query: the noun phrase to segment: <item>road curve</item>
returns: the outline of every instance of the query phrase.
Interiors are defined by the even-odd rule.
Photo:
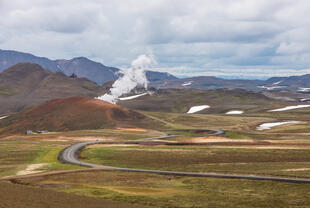
[[[226,174],[210,173],[188,172],[171,171],[153,170],[144,169],[126,168],[117,167],[95,164],[89,163],[81,161],[78,158],[79,152],[84,148],[89,145],[100,144],[114,144],[110,142],[80,142],[82,143],[77,143],[70,146],[65,149],[59,154],[58,158],[61,162],[78,165],[83,166],[99,168],[103,168],[108,170],[112,170],[132,172],[150,173],[166,175],[184,176],[199,177],[227,178],[234,179],[262,180],[298,183],[310,183],[310,179],[295,178],[273,177],[264,176],[242,175]],[[175,135],[170,135],[165,137],[157,137],[139,140],[141,142],[157,139],[164,139],[168,138],[175,137]],[[124,144],[138,144],[137,141],[128,141]],[[116,143],[119,144],[121,143]]]

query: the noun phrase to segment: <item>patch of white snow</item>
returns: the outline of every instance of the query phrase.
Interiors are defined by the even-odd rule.
[[[277,89],[284,88],[287,86],[274,86],[270,87],[266,86],[258,86],[256,87],[268,90],[272,90]]]
[[[209,108],[211,107],[208,105],[202,105],[200,106],[195,106],[191,107],[187,113],[189,114],[198,112],[199,111]]]
[[[302,102],[310,101],[310,98],[304,98],[300,99],[301,103]]]
[[[184,86],[188,86],[192,84],[194,82],[191,81],[189,82],[185,82],[181,85]]]
[[[123,101],[124,100],[129,100],[137,98],[148,94],[149,93],[144,93],[136,95],[125,97],[120,98],[118,99]]]
[[[267,111],[270,112],[275,112],[286,111],[295,109],[304,108],[310,107],[310,105],[299,105],[295,106],[289,106],[282,108],[271,110]]]
[[[299,121],[284,121],[286,122],[282,122],[266,123],[262,124],[256,128],[258,129],[256,130],[268,130],[272,128],[272,127],[288,124],[297,124],[301,122]]]
[[[273,85],[277,85],[283,82],[283,81],[284,80],[273,83]]]
[[[310,90],[310,88],[299,88],[298,91],[301,92],[309,92]]]
[[[234,111],[229,111],[225,114],[229,115],[233,115],[242,114],[245,112],[243,111],[233,110]]]

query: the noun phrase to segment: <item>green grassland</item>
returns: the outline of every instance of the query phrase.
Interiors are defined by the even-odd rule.
[[[45,134],[41,134],[28,136],[18,136],[8,139],[0,140],[0,177],[15,175],[19,171],[24,170],[30,164],[34,164],[43,163],[47,164],[39,170],[46,171],[57,170],[80,169],[86,167],[82,167],[68,164],[64,164],[58,161],[58,156],[61,151],[68,146],[81,140],[90,138],[94,140],[97,138],[107,138],[113,141],[132,140],[165,135],[163,133],[151,130],[143,132],[132,132],[124,130],[122,131],[118,129],[103,129],[101,130],[88,130],[64,132],[53,132]]]
[[[182,114],[172,113],[150,112],[142,112],[146,115],[165,123],[171,131],[165,131],[168,133],[174,134],[179,132],[172,131],[176,129],[193,129],[197,128],[204,129],[211,129],[216,130],[221,128],[227,132],[225,136],[236,139],[244,139],[265,140],[269,139],[273,140],[290,139],[296,140],[300,139],[304,140],[309,138],[310,128],[310,108],[306,108],[302,109],[278,113],[280,112],[256,114],[249,114],[229,116],[228,115],[200,114]],[[299,124],[278,126],[269,130],[259,131],[255,129],[261,124],[265,123],[283,121],[289,121],[291,120],[296,120],[302,122]],[[188,137],[192,135],[187,133]]]
[[[310,198],[308,197],[310,193],[309,184],[304,184],[284,183],[265,181],[257,181],[207,178],[181,177],[157,175],[153,174],[133,173],[110,171],[103,171],[99,172],[83,172],[24,179],[19,182],[42,187],[51,187],[58,191],[97,198],[110,199],[118,201],[157,207],[174,208],[195,208],[214,207],[237,208],[261,207],[278,208],[301,207],[305,208],[310,206]]]
[[[249,116],[231,116],[221,115],[199,114],[182,114],[172,113],[150,112],[142,112],[146,115],[165,123],[169,128],[174,129],[202,128],[207,129],[215,129],[222,128],[226,130],[241,130],[246,131],[251,129],[255,127],[261,123],[267,122],[271,122],[277,120],[274,118],[270,118]]]
[[[117,129],[99,129],[97,130],[79,130],[75,131],[59,132],[51,132],[47,134],[39,135],[42,137],[49,137],[51,138],[60,136],[67,137],[88,137],[99,138],[101,137],[112,138],[116,140],[134,140],[152,137],[162,136],[166,134],[159,131],[150,130],[146,130],[145,132],[126,131],[125,129],[124,131]]]
[[[0,208],[23,208],[27,207],[36,208],[55,207],[60,208],[86,208],[84,207],[91,208],[107,207],[112,208],[141,208],[146,206],[138,206],[127,203],[115,202],[110,200],[90,198],[91,197],[80,196],[73,194],[59,192],[52,190],[23,185],[8,183],[10,182],[0,182]]]
[[[223,114],[230,110],[242,110],[251,113],[264,112],[268,110],[280,107],[287,104],[287,102],[271,99],[259,93],[252,92],[239,89],[221,89],[204,91],[206,90],[182,89],[167,89],[163,90],[159,90],[151,96],[143,96],[133,100],[128,100],[119,102],[120,105],[131,109],[153,112],[161,112],[186,113],[192,106],[203,105],[208,105],[212,108],[200,112],[202,113]]]
[[[104,146],[96,145],[87,147],[81,154],[81,159],[93,163],[124,167],[166,170],[208,172],[273,176],[310,178],[310,139],[309,135],[310,109],[301,109],[293,111],[278,113],[259,113],[230,116],[221,114],[192,114],[149,112],[142,113],[165,124],[166,128],[158,127],[157,130],[133,131],[118,129],[110,129],[88,130],[61,132],[52,132],[45,134],[10,138],[5,140],[0,140],[0,177],[12,175],[26,168],[28,164],[47,163],[41,170],[48,172],[54,170],[88,169],[80,166],[59,163],[57,159],[59,152],[70,144],[85,140],[107,139],[111,141],[133,140],[158,136],[162,136],[168,133],[175,134],[186,134],[185,136],[171,139],[175,142],[196,138],[197,134],[192,132],[179,132],[175,129],[193,129],[197,128],[218,130],[220,127],[226,131],[224,137],[245,142],[253,141],[253,145],[224,143],[215,145],[197,146],[141,146],[137,145],[123,146]],[[185,177],[111,171],[98,171],[92,171],[40,176],[14,180],[18,183],[52,190],[99,199],[106,199],[144,206],[165,207],[171,208],[180,207],[222,207],[233,208],[266,207],[273,208],[310,207],[310,191],[309,184],[299,184],[279,182]],[[281,126],[265,131],[257,131],[256,128],[260,123],[282,121],[285,120],[301,120],[302,124]]]
[[[180,171],[207,172],[242,174],[249,174],[298,177],[310,177],[310,149],[259,149],[221,148],[194,146],[179,146],[175,147],[171,146],[144,146],[129,146],[125,147],[121,146],[107,147],[92,147],[90,146],[82,152],[81,157],[86,161],[92,163],[118,167],[135,168],[163,170]],[[292,170],[297,169],[297,171]]]
[[[14,91],[6,89],[0,89],[0,95],[11,95],[15,93]]]
[[[67,142],[50,142],[34,139],[18,139],[12,140],[0,140],[0,177],[15,175],[19,171],[26,169],[27,165],[31,164],[44,163],[48,164],[41,170],[49,171],[50,170],[61,170],[81,168],[83,167],[60,163],[57,159],[59,152],[71,143]]]

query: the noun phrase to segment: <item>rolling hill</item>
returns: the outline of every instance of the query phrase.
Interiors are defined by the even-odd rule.
[[[127,108],[136,110],[151,111],[164,112],[185,113],[193,106],[208,105],[211,107],[198,113],[225,113],[231,110],[241,110],[246,112],[244,113],[249,113],[264,112],[278,106],[282,106],[288,102],[286,102],[270,98],[262,94],[241,89],[221,89],[213,90],[183,89],[161,89],[153,91],[150,95],[141,96],[135,99],[119,101],[118,104]]]
[[[299,76],[281,77],[274,77],[267,80],[266,83],[273,83],[273,84],[278,82],[279,83],[278,85],[290,87],[288,88],[298,88],[300,87],[305,88],[309,88],[310,86],[310,74],[306,74],[306,75]]]
[[[17,112],[34,105],[39,104],[45,101],[57,98],[62,98],[74,96],[95,97],[105,92],[105,88],[99,86],[95,83],[84,78],[71,78],[59,72],[54,73],[44,69],[40,66],[36,64],[26,63],[21,63],[11,67],[8,69],[0,73],[0,114]]]
[[[25,109],[52,99],[79,96],[93,98],[108,92],[113,81],[109,82],[102,86],[99,86],[95,83],[84,78],[71,78],[59,72],[55,73],[45,70],[37,64],[24,63],[20,63],[0,73],[0,115],[10,113],[19,112]],[[260,112],[281,104],[287,101],[298,101],[299,97],[295,94],[292,98],[288,99],[289,94],[286,91],[287,96],[267,93],[253,92],[240,89],[223,89],[205,90],[186,88],[184,87],[180,89],[158,89],[153,88],[154,94],[151,96],[143,96],[133,100],[120,101],[119,104],[125,107],[136,110],[171,112],[177,112],[186,113],[191,106],[200,105],[210,105],[213,107],[201,112],[214,113],[223,113],[229,110],[244,110],[248,112]]]
[[[225,79],[209,76],[205,76],[186,78],[182,79],[168,80],[161,80],[151,83],[151,86],[158,88],[165,89],[175,88],[178,89],[186,89],[190,88],[207,90],[228,88],[233,89],[237,89],[239,88],[254,91],[259,91],[290,90],[296,91],[302,88],[310,88],[310,74],[300,76],[280,77],[272,77],[267,80],[256,80],[234,79]]]
[[[252,80],[224,79],[211,76],[198,76],[200,77],[195,77],[179,79],[171,80],[167,80],[154,82],[150,84],[152,87],[164,89],[168,89],[172,88],[179,89],[186,89],[190,88],[206,90],[220,89],[227,88],[235,89],[239,88],[244,89],[255,91],[257,91],[262,90],[256,86],[263,85],[265,81],[259,80]]]
[[[67,131],[74,130],[97,129],[120,127],[133,127],[154,128],[162,125],[162,124],[147,117],[140,113],[112,104],[97,99],[81,97],[69,97],[71,98],[57,99],[53,100],[32,108],[20,113],[11,116],[5,119],[0,120],[0,134],[25,134],[27,130]]]

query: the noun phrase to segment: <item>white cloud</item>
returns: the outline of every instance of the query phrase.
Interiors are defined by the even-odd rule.
[[[255,75],[260,77],[274,74],[307,72],[310,62],[310,12],[310,1],[306,0],[160,0],[90,0],[86,1],[62,0],[0,0],[0,48],[24,51],[51,58],[71,58],[75,56],[86,56],[109,65],[120,66],[128,65],[138,55],[151,48],[157,58],[160,68],[171,68],[171,72],[178,73],[173,69],[182,68],[182,75],[235,75],[239,73],[245,75],[255,69]],[[220,68],[224,70],[219,72],[213,71]],[[265,72],[270,69],[275,72]]]

